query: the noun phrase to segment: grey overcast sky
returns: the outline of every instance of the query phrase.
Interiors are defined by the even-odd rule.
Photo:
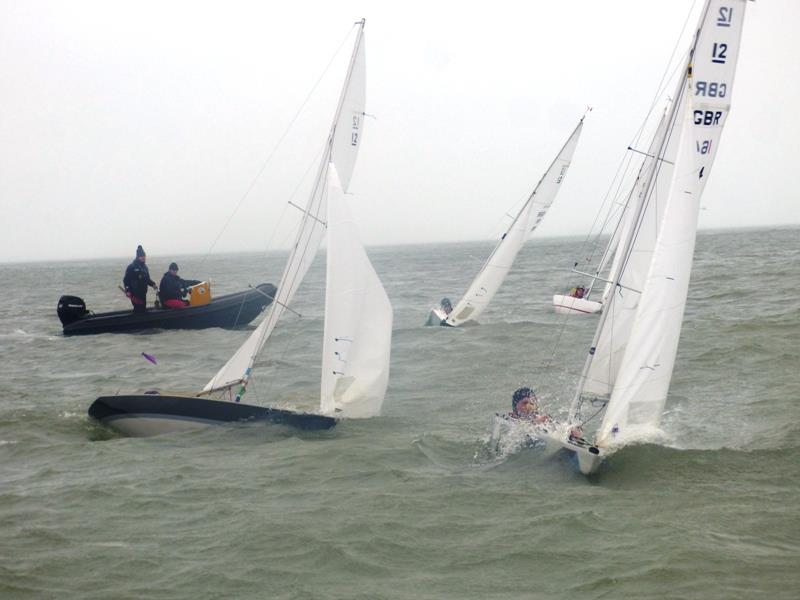
[[[628,146],[643,120],[686,19],[695,25],[701,0],[582,0],[502,2],[437,1],[370,2],[358,0],[270,2],[0,0],[0,261],[131,256],[137,244],[158,255],[198,253],[216,252],[286,248],[297,217],[285,201],[305,202],[306,172],[318,156],[334,109],[353,39],[352,22],[366,17],[367,111],[371,115],[351,187],[350,205],[366,245],[487,239],[496,233],[502,214],[531,190],[588,105],[593,106],[564,188],[537,235],[586,234]],[[800,1],[761,0],[748,3],[731,113],[703,201],[701,228],[799,224],[800,214],[796,181],[800,98]],[[331,67],[272,158],[268,157],[333,55]]]

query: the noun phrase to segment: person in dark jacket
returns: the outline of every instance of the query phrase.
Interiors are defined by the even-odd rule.
[[[126,295],[132,303],[134,312],[142,312],[146,311],[146,298],[148,285],[152,287],[157,291],[156,283],[150,278],[149,270],[146,264],[146,254],[141,245],[136,248],[136,257],[132,263],[127,267],[123,281],[124,290]]]
[[[183,308],[189,304],[183,298],[188,292],[188,288],[202,282],[195,280],[183,280],[178,275],[178,265],[173,261],[169,266],[169,270],[163,274],[159,287],[159,295],[162,305],[167,308]]]

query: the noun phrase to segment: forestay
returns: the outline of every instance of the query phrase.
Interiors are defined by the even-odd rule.
[[[645,192],[648,179],[653,173],[653,168],[656,160],[655,155],[659,148],[657,144],[664,139],[666,132],[668,110],[665,109],[658,126],[623,207],[621,215],[597,272],[598,277],[601,274],[609,259],[613,257],[606,284],[601,297],[601,303],[605,305],[613,287],[612,282],[616,280],[618,274],[624,263],[621,250],[619,251],[620,242],[628,237],[635,213],[635,206]],[[657,196],[654,203],[654,215],[644,219],[644,223],[651,219],[656,222],[661,217],[657,207],[663,204],[658,202]],[[662,165],[665,171],[664,177],[671,172],[669,163]],[[646,236],[652,240],[651,249],[654,244],[654,236]],[[637,254],[641,254],[642,248]]]
[[[672,168],[676,156],[680,131],[675,132],[675,117],[679,108],[674,107],[662,119],[647,150],[647,154],[633,187],[625,214],[619,245],[633,235],[633,240],[627,252],[621,247],[616,251],[609,275],[610,282],[618,281],[617,292],[611,296],[613,286],[609,283],[603,293],[603,309],[607,316],[601,320],[599,336],[585,382],[584,392],[607,398],[611,393],[627,343],[636,310],[639,304],[646,276],[649,269],[672,175]],[[682,80],[676,92],[676,97],[681,98]],[[642,205],[637,216],[637,205]]]
[[[583,117],[555,159],[515,217],[513,221],[462,298],[454,308],[446,320],[446,325],[457,326],[476,318],[484,311],[502,284],[516,257],[528,237],[538,226],[552,204],[565,177],[575,151],[582,129]]]
[[[681,137],[670,190],[652,260],[623,359],[597,440],[600,445],[617,445],[632,437],[640,430],[659,426],[674,364],[686,300],[694,250],[700,199],[709,176],[729,109],[745,9],[745,0],[710,0],[706,6],[686,77],[685,99],[680,115]]]
[[[360,242],[337,177],[336,169],[332,163],[328,170],[328,223],[326,295],[321,387],[321,413],[346,417],[370,417],[379,415],[388,381],[393,314],[391,305],[385,291]]]
[[[341,161],[341,171],[346,191],[354,167],[363,132],[363,117],[365,105],[365,64],[363,44],[364,21],[361,21],[345,81],[311,194],[308,201],[274,300],[265,318],[245,342],[204,388],[205,393],[243,384],[236,395],[237,402],[243,393],[252,371],[252,366],[285,309],[291,302],[313,261],[325,232],[327,171],[331,160]]]

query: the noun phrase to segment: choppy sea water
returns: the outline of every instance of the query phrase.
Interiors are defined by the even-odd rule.
[[[534,386],[547,409],[558,414],[569,402],[597,317],[563,318],[551,312],[550,297],[577,282],[569,271],[582,240],[532,240],[478,325],[452,329],[423,326],[429,306],[445,295],[457,299],[492,248],[489,243],[368,249],[395,309],[392,370],[382,417],[342,423],[330,432],[303,435],[268,425],[233,426],[147,439],[122,438],[90,421],[85,412],[96,395],[154,388],[195,390],[204,384],[248,335],[246,330],[185,331],[64,338],[54,310],[61,293],[78,294],[97,312],[127,305],[117,288],[126,260],[0,265],[0,598],[266,598],[293,599],[510,598],[615,598],[800,598],[800,365],[796,346],[800,335],[800,229],[700,232],[682,338],[663,425],[664,442],[624,448],[594,478],[584,478],[567,462],[543,460],[536,451],[509,442],[497,453],[488,442],[494,413],[508,411],[511,391],[523,384]],[[324,261],[318,259],[295,303],[303,318],[285,318],[257,366],[257,381],[247,400],[310,409],[318,402]],[[211,278],[216,295],[280,277],[283,257],[254,255],[148,257],[154,275],[176,258],[185,277]],[[141,359],[141,351],[156,356],[158,366]]]

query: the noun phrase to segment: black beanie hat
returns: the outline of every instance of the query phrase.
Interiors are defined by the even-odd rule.
[[[139,257],[146,256],[146,254],[142,246],[140,245],[138,245],[136,251],[136,255],[137,259]]]
[[[178,271],[179,269],[177,263],[173,262],[169,264],[169,270],[173,270]]]
[[[535,397],[535,393],[531,388],[527,387],[521,387],[515,391],[512,397],[512,409],[516,410],[517,405],[522,399],[531,397]]]

